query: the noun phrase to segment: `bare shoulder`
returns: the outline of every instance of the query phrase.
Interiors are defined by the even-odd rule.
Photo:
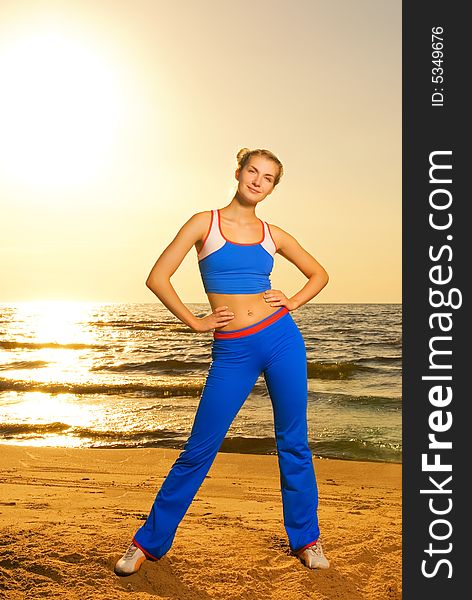
[[[211,218],[211,211],[202,211],[192,215],[184,224],[181,229],[181,231],[189,232],[197,239],[201,239],[206,233],[209,227]]]
[[[289,233],[282,228],[278,226],[268,222],[270,232],[278,252],[288,245],[292,243],[297,243],[296,239]]]
[[[207,210],[205,211],[201,211],[194,214],[191,218],[197,220],[203,221],[205,222],[211,218],[212,211],[211,210]]]
[[[210,210],[206,211],[201,211],[194,214],[188,219],[182,227],[179,233],[185,239],[195,245],[197,252],[199,252],[203,246],[203,242],[206,237],[210,227],[212,212],[213,211]]]

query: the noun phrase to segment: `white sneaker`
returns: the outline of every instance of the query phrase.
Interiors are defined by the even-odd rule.
[[[314,569],[329,569],[330,564],[324,555],[320,539],[315,544],[295,554],[300,558],[302,563],[309,568]]]
[[[131,543],[125,553],[117,562],[114,569],[115,574],[122,576],[130,575],[138,571],[143,562],[146,560],[146,556],[140,548]]]

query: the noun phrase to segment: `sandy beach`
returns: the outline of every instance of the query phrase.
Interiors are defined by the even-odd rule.
[[[208,475],[180,526],[170,551],[157,562],[146,561],[138,574],[119,579],[113,572],[113,565],[129,544],[132,535],[145,519],[160,485],[178,454],[178,450],[156,449],[125,450],[49,448],[2,445],[0,449],[1,480],[0,515],[2,538],[0,549],[0,597],[15,600],[35,598],[112,600],[128,598],[174,600],[236,599],[257,600],[264,598],[274,600],[401,599],[401,465],[395,464],[314,459],[320,495],[319,517],[325,553],[332,563],[327,571],[310,571],[291,555],[283,525],[277,458],[273,456],[219,453]]]

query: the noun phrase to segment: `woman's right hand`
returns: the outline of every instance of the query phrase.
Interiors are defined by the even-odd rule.
[[[216,308],[211,314],[197,318],[197,321],[193,328],[197,332],[207,332],[214,329],[223,327],[229,323],[234,317],[234,313],[228,310],[228,306],[222,306]]]

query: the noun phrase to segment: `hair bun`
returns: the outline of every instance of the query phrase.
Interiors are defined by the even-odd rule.
[[[246,154],[247,154],[251,152],[249,148],[241,148],[237,154],[237,160],[239,164],[241,160]]]

